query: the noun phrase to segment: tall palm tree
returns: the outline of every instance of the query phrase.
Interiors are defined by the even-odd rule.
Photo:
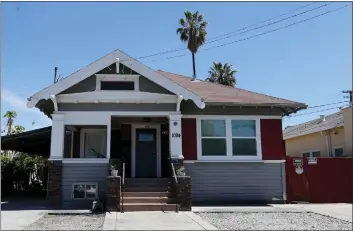
[[[213,66],[210,68],[209,73],[209,78],[206,78],[206,82],[207,81],[224,85],[229,86],[235,86],[236,82],[235,76],[234,76],[237,71],[232,68],[232,65],[228,65],[228,63],[225,63],[224,66],[221,62],[217,63],[213,62]]]
[[[7,118],[7,135],[8,135],[12,134],[13,128],[14,119],[17,117],[17,113],[14,111],[7,111],[3,117],[6,118]]]
[[[197,78],[196,77],[195,59],[195,55],[198,49],[205,43],[206,39],[207,32],[206,31],[207,22],[203,19],[203,15],[199,14],[198,10],[194,13],[190,12],[191,11],[186,11],[185,13],[184,11],[185,19],[183,18],[182,17],[179,21],[181,27],[176,30],[176,33],[180,35],[180,40],[183,42],[187,43],[188,48],[192,54],[193,70],[193,79]]]

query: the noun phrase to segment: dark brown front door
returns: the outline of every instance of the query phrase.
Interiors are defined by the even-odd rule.
[[[156,129],[136,129],[136,135],[135,140],[136,138],[135,161],[136,165],[135,170],[135,177],[157,177],[157,152],[156,133]]]

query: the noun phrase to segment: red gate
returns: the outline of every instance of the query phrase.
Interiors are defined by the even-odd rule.
[[[353,203],[353,158],[328,158],[322,157],[314,159],[304,158],[286,157],[286,175],[287,197],[287,203],[290,203],[294,201],[305,201],[313,203]],[[300,165],[300,160],[302,160],[302,166],[303,172],[300,174],[297,173],[295,165]],[[307,162],[311,159],[310,163]]]

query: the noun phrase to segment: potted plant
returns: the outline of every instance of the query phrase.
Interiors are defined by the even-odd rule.
[[[183,165],[182,168],[181,166],[178,170],[177,168],[176,175],[179,176],[185,176],[185,169]]]
[[[118,175],[118,170],[116,170],[115,165],[111,164],[110,166],[111,174],[113,177],[117,177]]]

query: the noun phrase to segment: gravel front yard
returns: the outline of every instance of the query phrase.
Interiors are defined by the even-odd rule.
[[[352,223],[312,213],[287,213],[281,212],[277,213],[273,212],[243,213],[196,213],[201,217],[219,229],[226,230],[352,230]]]
[[[102,228],[105,217],[105,214],[73,214],[67,215],[59,214],[51,215],[47,214],[35,222],[25,228],[24,230],[99,230]]]

